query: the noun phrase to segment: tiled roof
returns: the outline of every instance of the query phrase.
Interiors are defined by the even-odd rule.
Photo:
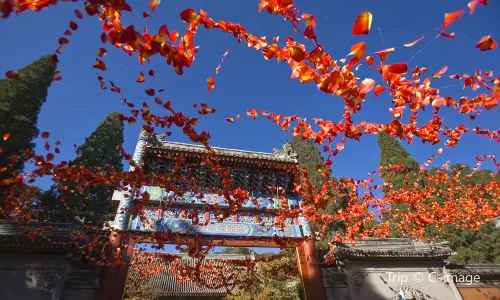
[[[76,230],[81,229],[81,225],[69,223],[32,222],[21,226],[12,223],[6,220],[0,220],[0,251],[23,251],[46,252],[64,252],[69,247],[71,240],[71,233]],[[38,228],[41,227],[46,227],[51,229],[44,231],[42,236],[46,238],[38,237],[33,241],[28,240],[27,237],[26,230]]]
[[[186,281],[179,284],[175,273],[164,269],[174,267],[172,260],[176,260],[179,265],[187,265],[193,268],[198,261],[184,254],[171,254],[182,258],[173,259],[169,254],[136,252],[134,255],[134,262],[130,269],[127,281],[126,293],[127,297],[140,296],[156,297],[163,296],[222,296],[231,292],[234,279],[244,268],[231,264],[225,264],[229,260],[240,260],[248,258],[243,255],[227,254],[215,254],[209,255],[203,260],[202,265],[213,263],[219,267],[226,266],[225,277],[229,287],[224,286],[221,280],[214,281],[210,278],[203,284],[190,281]],[[161,269],[160,273],[144,277],[141,277],[139,269],[146,266],[148,268]]]
[[[346,243],[338,243],[334,244],[333,249],[335,255],[335,259],[341,261],[346,259],[351,260],[385,260],[390,259],[395,260],[418,259],[431,259],[442,260],[452,255],[452,250],[448,247],[447,243],[429,243],[422,241],[414,241],[410,239],[398,238],[364,238],[354,244]]]
[[[218,156],[227,158],[251,160],[268,161],[296,164],[297,162],[296,155],[292,152],[287,152],[292,148],[287,148],[282,150],[274,149],[273,153],[269,153],[226,148],[215,147],[211,147]],[[169,151],[194,154],[198,155],[209,153],[205,146],[183,143],[167,141],[161,141],[155,140],[155,142],[147,143],[149,153],[150,152]],[[284,148],[290,145],[285,143]]]

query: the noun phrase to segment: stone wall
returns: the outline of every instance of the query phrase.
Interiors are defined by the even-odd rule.
[[[26,241],[25,232],[17,227],[0,219],[0,299],[13,300],[25,299],[34,300],[94,300],[98,286],[98,269],[82,262],[80,256],[72,252],[70,248],[61,244],[50,243],[38,240],[33,243]],[[47,233],[51,238],[60,242],[69,240],[69,233],[73,228],[71,224],[54,225],[55,229]]]
[[[452,253],[445,243],[436,244],[412,241],[407,239],[364,239],[355,244],[334,244],[326,258],[329,264],[322,267],[322,277],[328,300],[338,299],[345,300],[370,299],[377,300],[397,299],[401,291],[407,299],[429,300],[476,299],[481,296],[485,299],[500,299],[500,265],[451,265],[446,262],[446,258]]]

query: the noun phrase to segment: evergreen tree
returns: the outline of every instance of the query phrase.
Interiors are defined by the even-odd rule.
[[[82,192],[70,192],[76,188],[78,183],[70,182],[65,182],[66,188],[60,186],[52,189],[44,193],[41,197],[40,201],[42,204],[42,218],[61,221],[71,221],[75,216],[75,212],[80,217],[88,216],[109,217],[114,211],[110,201],[114,188],[111,186],[101,186],[99,185],[86,187]],[[121,156],[118,149],[123,143],[124,137],[123,133],[124,127],[123,123],[119,118],[119,113],[115,112],[109,114],[89,137],[86,138],[85,143],[77,148],[77,158],[69,162],[69,166],[77,167],[82,166],[95,173],[100,172],[108,173],[114,170],[121,172],[123,168]],[[62,197],[72,212],[67,211],[61,204]]]
[[[377,142],[380,149],[380,165],[382,168],[382,173],[384,176],[384,182],[392,184],[392,188],[385,187],[384,192],[392,191],[404,188],[406,186],[404,181],[411,182],[417,179],[414,172],[418,172],[419,168],[418,162],[412,158],[409,152],[401,146],[399,142],[393,137],[382,131],[377,138]],[[408,205],[405,203],[392,203],[391,206],[394,212],[396,209],[404,212],[408,210]],[[404,165],[404,168],[394,171],[389,168],[389,165],[397,165],[400,164]],[[391,237],[402,237],[401,233],[397,232],[391,225]],[[389,219],[392,216],[382,216]]]
[[[322,166],[324,162],[323,156],[317,147],[311,140],[303,140],[300,135],[292,137],[292,146],[298,157],[299,166],[306,169],[310,183],[317,192],[321,191],[325,180],[320,171],[318,171],[318,166]],[[339,197],[330,192],[332,200],[328,202],[325,208],[317,210],[321,213],[336,215],[338,209],[347,207],[348,196]],[[342,230],[345,228],[343,222],[335,222],[328,224],[327,231],[323,233],[326,239],[327,240],[331,239],[336,230]],[[316,247],[320,253],[320,258],[324,252],[329,250],[328,242],[323,241],[316,242]],[[311,224],[314,231],[320,231],[322,225],[314,222]]]
[[[42,106],[45,102],[48,94],[48,90],[53,80],[53,73],[56,69],[56,63],[52,61],[52,55],[47,55],[35,61],[29,65],[19,70],[19,78],[15,79],[0,79],[0,137],[10,132],[10,136],[6,140],[0,139],[0,167],[7,167],[6,171],[0,173],[0,181],[11,177],[22,172],[24,167],[24,150],[28,149],[32,150],[35,145],[32,140],[38,136],[39,132],[37,126],[38,116]],[[20,155],[20,159],[16,162],[12,163],[8,158],[13,155]],[[6,190],[6,186],[0,189],[0,202],[3,198],[2,195]]]

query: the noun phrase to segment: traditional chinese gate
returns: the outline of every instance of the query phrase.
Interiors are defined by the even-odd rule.
[[[217,194],[207,192],[200,194],[186,193],[180,196],[156,186],[143,186],[140,192],[147,192],[150,196],[147,204],[142,208],[143,218],[131,216],[137,201],[134,196],[124,197],[125,193],[116,191],[113,196],[113,200],[120,201],[113,225],[114,231],[111,236],[112,244],[118,248],[124,232],[144,233],[144,238],[128,241],[128,249],[122,250],[125,262],[131,261],[135,242],[150,242],[152,233],[173,232],[176,236],[161,242],[176,244],[180,243],[180,239],[224,246],[269,247],[279,246],[275,237],[287,240],[287,246],[296,247],[298,267],[307,300],[326,300],[310,225],[302,216],[291,219],[281,220],[272,212],[279,207],[279,202],[269,195],[269,186],[285,190],[292,190],[295,173],[285,171],[297,167],[297,159],[289,143],[283,145],[283,150],[274,149],[274,153],[265,153],[219,148],[214,148],[221,165],[231,170],[232,188],[237,187],[249,192],[252,196],[237,213],[222,219],[205,209],[208,205],[217,206],[222,210],[229,208],[226,198]],[[141,163],[149,174],[168,174],[175,166],[175,156],[184,155],[186,163],[199,161],[201,156],[209,152],[203,146],[163,141],[163,137],[141,131],[133,158],[137,165]],[[124,293],[128,268],[118,268],[106,267],[101,270],[99,299],[122,299]],[[209,188],[221,188],[221,177],[198,164],[192,164],[193,168],[185,166],[178,172],[186,178],[196,178],[197,185]],[[288,207],[300,207],[301,200],[287,193]],[[133,190],[126,193],[132,196]],[[276,226],[279,222],[285,226]]]

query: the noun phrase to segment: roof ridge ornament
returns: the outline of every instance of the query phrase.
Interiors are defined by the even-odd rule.
[[[282,150],[275,148],[273,148],[273,154],[278,157],[281,158],[297,159],[297,154],[293,148],[292,144],[288,141],[281,147],[283,148]]]
[[[142,140],[146,141],[146,146],[159,147],[161,147],[165,138],[166,134],[159,134],[153,133],[155,132],[150,133],[143,127],[141,127],[141,128],[138,140]]]

